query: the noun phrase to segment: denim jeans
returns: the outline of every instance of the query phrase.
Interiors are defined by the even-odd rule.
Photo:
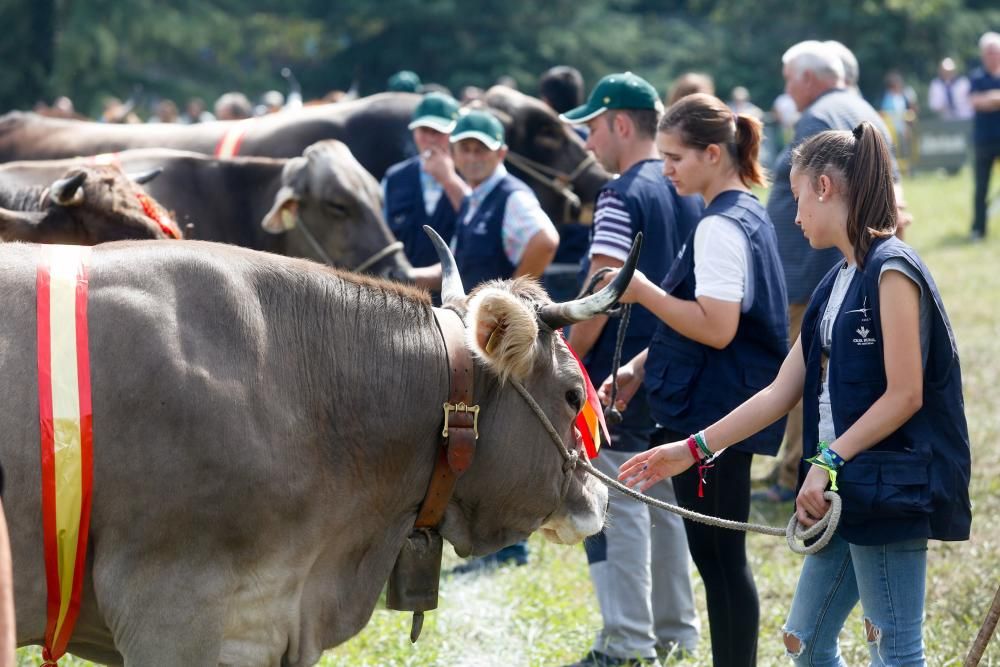
[[[847,665],[840,656],[838,636],[850,613],[860,599],[866,624],[868,647],[873,667],[924,665],[922,633],[924,606],[927,540],[923,538],[875,546],[852,545],[835,535],[829,545],[817,554],[806,556],[788,617],[784,627],[787,648],[791,636],[798,640],[799,652],[789,654],[797,665]]]

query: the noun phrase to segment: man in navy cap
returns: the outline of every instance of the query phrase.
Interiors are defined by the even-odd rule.
[[[426,94],[415,110],[409,127],[419,154],[389,168],[382,182],[385,219],[396,238],[403,243],[404,254],[414,267],[425,267],[437,263],[437,256],[429,238],[423,230],[423,225],[429,225],[444,239],[450,239],[454,232],[456,214],[469,188],[456,173],[450,152],[449,137],[459,116],[459,103],[449,96],[436,92]]]
[[[558,235],[554,226],[542,209],[532,190],[520,180],[508,173],[503,163],[507,153],[503,126],[497,118],[488,112],[477,110],[460,116],[450,138],[455,166],[471,189],[460,208],[451,245],[462,280],[467,290],[487,280],[512,278],[527,275],[539,277],[551,261],[558,244]],[[415,270],[418,284],[431,288],[440,286],[440,264]]]
[[[589,251],[581,273],[588,279],[602,267],[621,268],[636,235],[642,231],[644,240],[638,268],[655,284],[660,282],[702,213],[701,197],[680,197],[665,176],[654,141],[662,106],[654,87],[640,77],[628,72],[606,76],[598,82],[586,103],[561,115],[564,121],[589,127],[587,146],[608,172],[620,175],[606,184],[596,201]],[[614,491],[609,491],[608,521],[603,531],[585,542],[590,572],[604,623],[591,650],[576,666],[656,664],[658,654],[693,651],[700,635],[690,579],[688,548],[683,522],[679,516],[641,504]],[[655,427],[642,388],[628,403],[620,424],[610,426],[611,443],[593,463],[606,473],[616,477],[619,465],[639,451],[647,450]],[[598,387],[611,373],[620,320],[600,316],[573,326],[568,339]],[[628,360],[648,346],[658,319],[640,305],[633,305],[620,358]],[[676,504],[672,483],[664,483],[647,491],[661,500]]]

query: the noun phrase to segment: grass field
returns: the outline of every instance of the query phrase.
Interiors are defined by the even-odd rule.
[[[956,332],[961,353],[967,414],[973,448],[972,494],[974,517],[972,540],[961,543],[931,543],[925,633],[928,665],[961,665],[1000,582],[1000,480],[1000,416],[995,391],[1000,382],[1000,242],[995,239],[972,246],[965,242],[970,219],[971,179],[967,170],[956,177],[922,176],[905,181],[906,196],[916,220],[906,239],[917,248],[935,276]],[[323,667],[400,666],[556,666],[575,661],[587,651],[600,622],[582,548],[553,545],[536,536],[531,539],[532,561],[527,567],[506,569],[487,575],[467,575],[443,579],[439,609],[428,614],[421,639],[414,647],[409,644],[409,615],[378,609],[365,630],[351,641],[324,654]],[[778,538],[752,535],[748,547],[761,599],[762,614],[758,665],[787,665],[779,631],[793,593],[801,560]],[[845,659],[849,665],[867,664],[867,652],[862,635],[860,614],[856,611],[841,636]],[[711,665],[703,591],[694,575],[704,634],[697,654],[684,665]],[[755,507],[753,519],[783,525],[792,509],[790,505],[764,513]],[[994,639],[981,664],[1000,666],[1000,638]],[[39,650],[32,648],[19,651],[19,665],[40,665]],[[757,462],[758,474],[769,468],[771,458]],[[64,659],[64,666],[90,665],[82,660]],[[994,214],[993,235],[1000,236],[1000,222]]]

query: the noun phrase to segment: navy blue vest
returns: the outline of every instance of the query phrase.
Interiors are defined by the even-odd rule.
[[[423,229],[423,225],[430,225],[447,243],[452,238],[455,226],[456,214],[446,193],[442,194],[432,216],[427,216],[421,180],[421,172],[419,155],[391,166],[385,176],[385,206],[387,222],[396,239],[403,243],[405,255],[414,267],[429,266],[438,263],[438,257],[429,238]]]
[[[753,195],[737,191],[727,191],[718,195],[704,211],[704,217],[718,215],[737,222],[747,237],[753,261],[753,301],[748,311],[741,313],[735,337],[725,349],[718,350],[684,337],[660,321],[653,336],[646,364],[645,384],[653,417],[670,430],[692,433],[710,425],[772,382],[788,352],[788,330],[787,299],[782,266],[777,251],[775,232],[763,206]],[[668,294],[687,300],[695,300],[693,231],[661,285]],[[772,455],[779,449],[785,426],[784,418],[737,445],[737,450]]]
[[[833,327],[831,353],[828,365],[829,385],[835,432],[842,435],[887,389],[880,318],[879,279],[882,266],[889,258],[901,257],[920,272],[934,304],[927,362],[924,371],[922,408],[900,428],[844,465],[838,476],[839,493],[844,503],[838,533],[850,543],[874,545],[924,537],[942,540],[968,540],[972,513],[968,492],[970,473],[970,447],[964,408],[959,360],[955,339],[939,293],[927,267],[910,247],[894,237],[876,242],[869,250],[863,269],[855,273]],[[816,452],[818,436],[818,400],[821,388],[821,345],[819,327],[840,263],[819,283],[803,318],[802,337],[806,371],[803,402],[803,445],[806,459]],[[808,464],[800,464],[800,484]]]
[[[469,197],[465,199],[458,214],[455,233],[455,260],[466,291],[487,280],[511,278],[516,268],[508,259],[502,242],[502,229],[507,200],[511,193],[520,190],[534,195],[530,188],[514,176],[507,174],[486,196],[468,223],[463,224],[469,205]]]
[[[654,283],[660,283],[684,242],[701,217],[703,206],[701,196],[679,196],[674,187],[662,174],[663,166],[661,160],[645,160],[634,165],[618,178],[609,182],[604,189],[613,191],[626,205],[630,219],[632,239],[641,231],[644,236],[642,250],[637,268]],[[635,438],[615,438],[615,428],[611,428],[614,448],[623,451],[646,450],[654,425],[649,413],[644,390],[640,389],[627,407],[620,429],[641,437]],[[614,350],[621,319],[611,318],[583,361],[593,383],[598,387],[612,372]],[[622,350],[621,363],[627,362],[648,346],[659,319],[643,307],[635,303],[632,308]],[[589,270],[589,257],[584,257],[581,276],[585,278]]]

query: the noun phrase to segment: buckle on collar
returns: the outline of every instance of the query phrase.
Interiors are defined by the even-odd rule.
[[[473,427],[475,439],[479,438],[478,427],[478,419],[480,408],[478,405],[466,405],[463,401],[456,404],[446,402],[443,403],[444,419],[444,425],[442,433],[442,437],[447,438],[449,433],[449,413],[473,413]]]

